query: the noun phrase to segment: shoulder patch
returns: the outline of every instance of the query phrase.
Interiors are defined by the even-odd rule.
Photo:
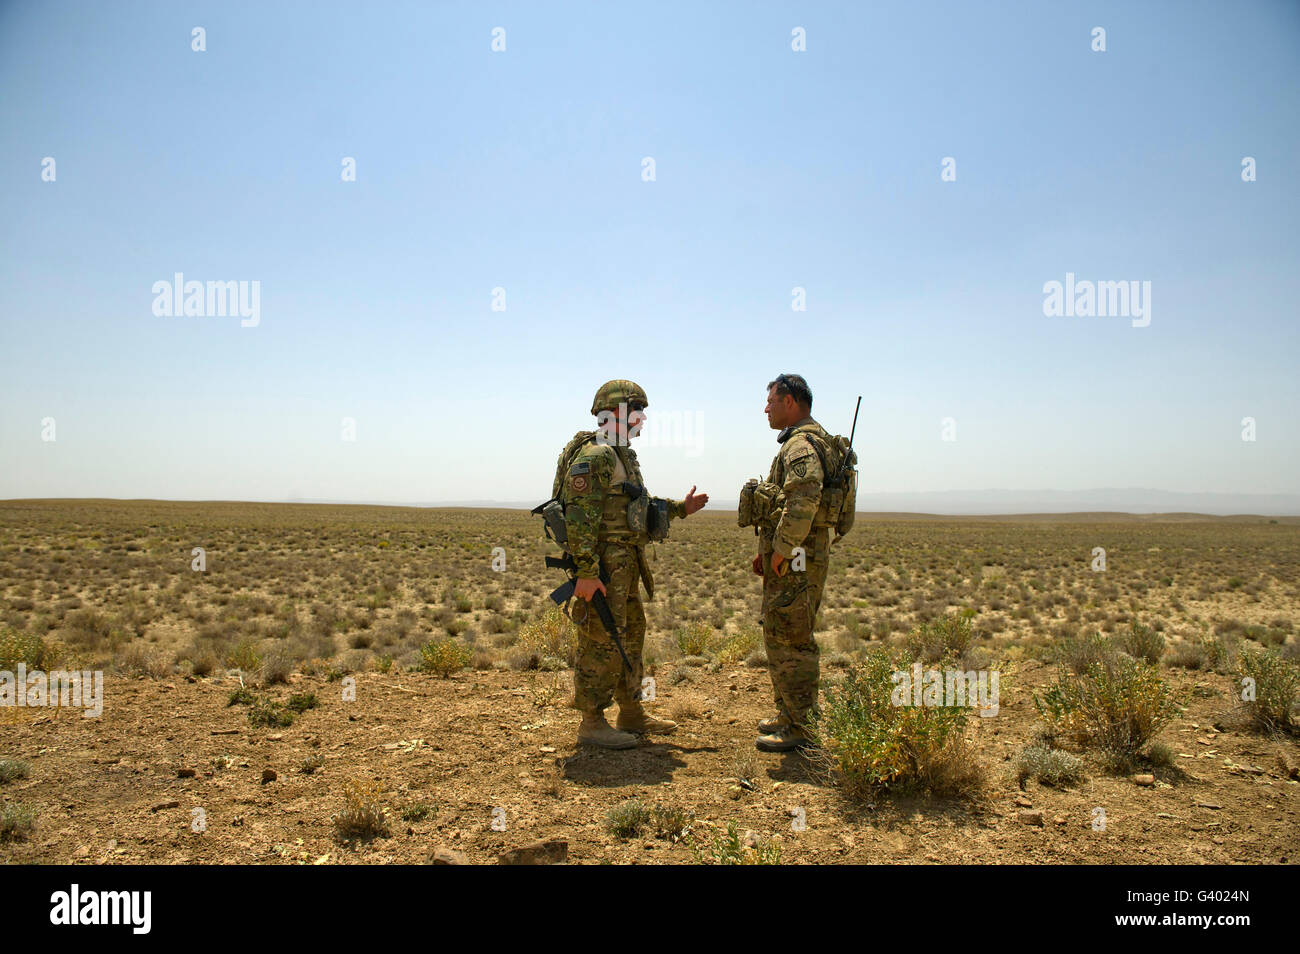
[[[802,478],[807,476],[810,459],[807,455],[794,461],[790,465],[791,471],[798,477]]]
[[[590,489],[590,476],[585,473],[580,474],[571,475],[569,479],[569,487],[572,492],[580,494],[585,493]]]
[[[590,471],[590,462],[586,460],[582,460],[573,464],[569,471],[569,476],[574,477],[583,474],[588,474]]]

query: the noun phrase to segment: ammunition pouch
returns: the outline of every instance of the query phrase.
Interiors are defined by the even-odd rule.
[[[630,497],[626,510],[627,528],[636,536],[648,535],[650,499],[644,488],[640,488],[640,493]]]
[[[666,539],[668,535],[670,518],[668,501],[662,498],[650,497],[647,515],[647,532],[650,542],[660,542]]]
[[[782,489],[774,482],[751,479],[746,482],[741,491],[738,512],[738,526],[743,527],[751,526],[761,527],[771,522],[773,516],[780,512],[784,505],[784,495]]]
[[[542,516],[544,521],[546,535],[563,549],[567,549],[568,545],[567,536],[567,526],[564,513],[564,505],[558,500],[553,498],[531,510],[533,514]]]

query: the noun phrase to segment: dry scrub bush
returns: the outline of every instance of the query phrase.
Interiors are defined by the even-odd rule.
[[[1131,656],[1153,665],[1158,665],[1165,647],[1165,636],[1133,619],[1129,629],[1116,638],[1115,642],[1119,649]]]
[[[578,634],[576,626],[558,606],[549,606],[542,615],[522,624],[513,648],[522,654],[540,657],[552,657],[561,659],[571,666],[575,658]]]
[[[370,840],[379,837],[388,837],[390,833],[385,810],[381,803],[382,787],[379,783],[348,779],[344,781],[344,808],[330,819],[337,835],[341,841]]]
[[[1237,658],[1237,673],[1241,681],[1241,701],[1251,721],[1256,727],[1268,730],[1293,731],[1298,727],[1292,715],[1300,688],[1300,668],[1284,658],[1275,650],[1259,650],[1243,649]]]
[[[452,639],[434,639],[421,647],[421,668],[435,673],[445,678],[465,668],[472,659],[473,653],[469,648]]]
[[[817,746],[811,757],[827,769],[835,782],[851,797],[866,798],[883,789],[927,791],[939,795],[975,795],[983,789],[986,775],[965,735],[968,707],[894,705],[891,698],[896,686],[892,675],[903,666],[883,649],[868,650],[862,662],[847,672],[840,684],[827,688],[824,701],[810,728]]]
[[[1140,750],[1179,710],[1171,688],[1153,665],[1124,656],[1116,656],[1106,662],[1093,662],[1082,675],[1063,669],[1059,674],[1057,683],[1046,690],[1041,698],[1035,693],[1035,704],[1053,734],[1063,736],[1077,744],[1098,748],[1121,764],[1136,758]]]
[[[973,610],[967,609],[958,613],[944,616],[931,622],[924,623],[905,638],[905,647],[912,658],[926,664],[938,662],[946,656],[963,657],[973,644],[975,637],[971,622],[975,614]]]

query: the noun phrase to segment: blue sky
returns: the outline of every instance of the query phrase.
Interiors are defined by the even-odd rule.
[[[767,467],[775,446],[762,414],[765,383],[782,370],[807,376],[822,423],[847,434],[855,395],[864,395],[858,434],[864,491],[1123,487],[1232,493],[1299,493],[1300,197],[1290,165],[1300,152],[1300,6],[1293,3],[1160,3],[984,4],[8,4],[0,7],[0,497],[68,496],[399,501],[544,499],[560,446],[589,421],[590,396],[604,379],[630,376],[649,391],[651,419],[689,421],[698,442],[642,442],[643,468],[653,491],[678,497],[693,483],[722,500]],[[1138,329],[1123,317],[1044,317],[1043,285],[1070,272],[1082,279],[1151,281],[1151,325]],[[260,281],[260,324],[243,328],[236,317],[156,317],[152,286],[179,271],[189,280]],[[1242,157],[1256,158],[1258,181],[1241,181]],[[356,182],[340,181],[342,157],[356,158]],[[942,158],[956,158],[957,181],[940,181]],[[1106,53],[1090,49],[1094,26],[1106,28]],[[806,288],[807,311],[791,311],[793,287]],[[342,417],[356,419],[356,441],[340,440]],[[806,29],[807,51],[791,51],[792,28]],[[1257,440],[1240,440],[1245,416],[1256,418]],[[194,26],[206,29],[206,51],[190,49]],[[506,51],[492,52],[492,28],[505,28]],[[940,440],[944,417],[955,419],[957,441]],[[41,181],[43,158],[56,159],[56,181]],[[642,158],[654,157],[656,181],[642,181]],[[41,440],[44,418],[56,420],[56,441]],[[505,288],[506,311],[491,310],[495,287]]]

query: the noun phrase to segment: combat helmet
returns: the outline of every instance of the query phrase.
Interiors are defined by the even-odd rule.
[[[591,413],[596,416],[601,410],[612,411],[617,410],[620,404],[626,404],[630,408],[648,408],[648,399],[643,389],[634,382],[622,378],[606,382],[599,388],[593,400]]]

